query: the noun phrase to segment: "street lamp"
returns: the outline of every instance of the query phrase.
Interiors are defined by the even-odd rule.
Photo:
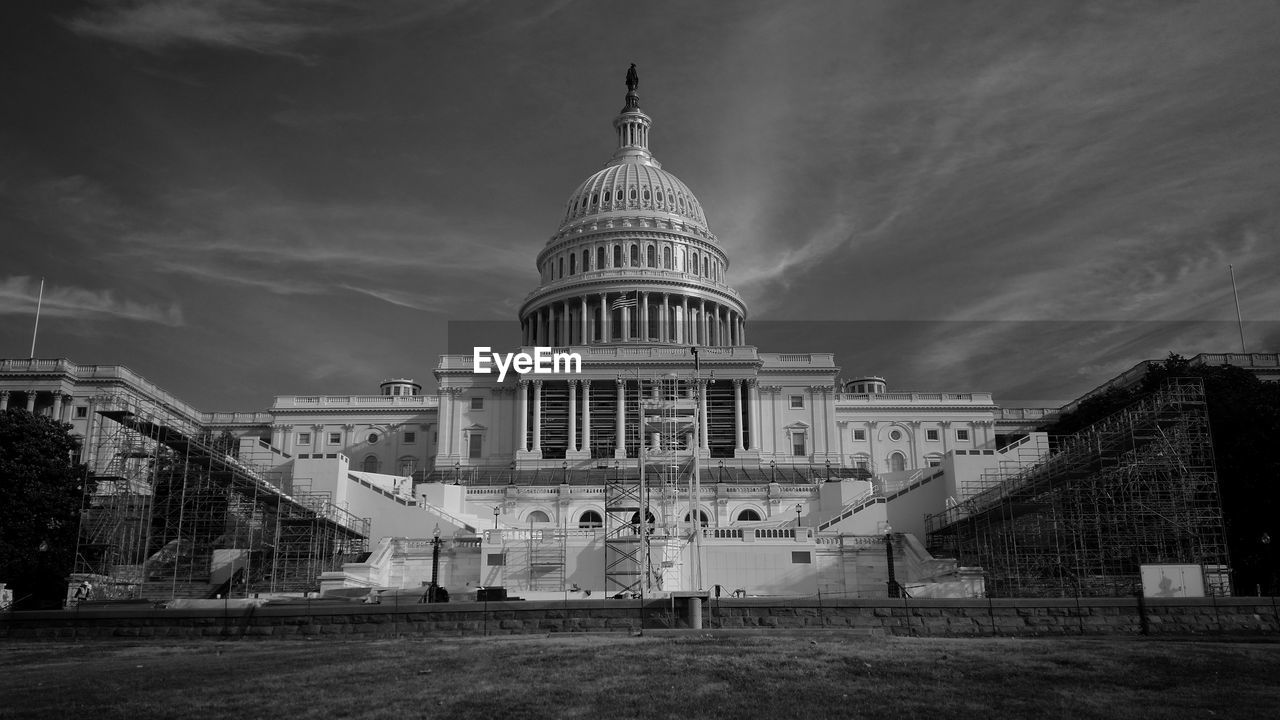
[[[494,517],[494,529],[498,529],[498,517],[500,513],[500,506],[495,505],[492,512]]]
[[[888,596],[891,598],[897,598],[900,596],[898,584],[895,575],[893,538],[891,525],[886,524],[884,540],[886,549],[887,567],[887,576]]]
[[[620,479],[620,461],[616,459],[614,464],[615,474],[615,482],[618,482]]]
[[[438,583],[439,561],[441,542],[439,525],[437,524],[434,529],[432,544],[432,571],[431,580],[428,589],[428,603],[434,603],[438,601]]]
[[[769,464],[771,469],[771,482],[776,483],[776,461],[771,460]]]
[[[454,485],[460,485],[459,477],[460,479],[460,461],[455,461],[455,480]]]
[[[567,474],[568,464],[567,460],[562,462],[562,484],[567,484]]]
[[[831,481],[831,460],[828,458],[825,463],[826,467],[826,481],[829,482]]]
[[[723,483],[724,479],[724,461],[720,459],[719,464],[719,474],[718,483]]]
[[[508,485],[514,485],[515,474],[517,466],[517,461],[513,460],[510,465],[511,475],[510,473]]]
[[[801,504],[797,503],[794,509],[797,516],[797,528],[801,527],[801,515],[803,507]]]

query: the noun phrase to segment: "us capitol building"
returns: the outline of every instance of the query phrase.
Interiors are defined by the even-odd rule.
[[[1048,411],[997,408],[988,392],[896,392],[874,375],[844,381],[832,353],[763,352],[749,343],[749,308],[731,285],[730,259],[692,190],[660,164],[650,149],[651,118],[641,108],[633,65],[623,109],[612,121],[617,146],[607,163],[570,192],[560,224],[535,259],[540,282],[521,304],[518,317],[525,353],[539,346],[581,356],[580,372],[476,374],[472,355],[443,355],[434,370],[439,393],[426,396],[411,378],[390,379],[371,394],[281,395],[265,412],[203,413],[121,366],[80,365],[64,359],[0,360],[0,404],[64,419],[84,441],[85,459],[100,478],[98,507],[149,508],[151,528],[167,527],[172,538],[137,539],[107,521],[82,529],[85,562],[76,569],[109,585],[198,596],[240,580],[245,591],[286,591],[279,558],[267,578],[268,534],[256,520],[232,532],[233,503],[156,520],[158,482],[146,454],[173,451],[177,433],[212,447],[209,467],[246,481],[255,498],[268,491],[292,498],[318,498],[335,519],[344,562],[300,565],[301,590],[418,588],[435,577],[459,599],[481,587],[500,586],[526,597],[702,591],[715,586],[745,595],[883,596],[886,591],[886,535],[898,560],[897,579],[917,596],[980,594],[981,576],[930,557],[923,547],[923,517],[961,499],[994,470],[1036,462],[1047,449],[1038,433],[1001,448],[1003,436],[1026,432]],[[196,540],[189,529],[199,513],[213,528]],[[432,568],[432,541],[439,537],[444,549]],[[218,491],[248,498],[247,489]]]

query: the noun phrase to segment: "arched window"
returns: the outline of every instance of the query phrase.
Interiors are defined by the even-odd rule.
[[[690,265],[694,274],[696,274],[699,263],[698,254],[696,251],[691,251],[690,256]]]
[[[759,521],[762,519],[757,511],[753,509],[745,509],[740,511],[736,519],[740,522],[750,522]]]
[[[604,202],[607,204],[611,202],[611,192],[607,189],[604,194]]]
[[[704,277],[709,276],[709,264],[708,260],[704,255],[703,262],[703,273],[702,273]]]
[[[560,256],[558,266],[558,277],[564,277],[564,258]]]
[[[599,528],[603,526],[603,520],[601,516],[597,511],[589,510],[582,513],[578,523],[579,528]]]
[[[593,193],[591,202],[593,207],[597,205],[599,201],[599,197],[598,193]]]
[[[601,246],[597,248],[597,257],[596,268],[597,270],[605,268],[606,264],[606,252],[605,247]]]
[[[663,248],[663,267],[668,270],[672,269],[672,256],[671,249],[669,246]]]
[[[375,473],[379,472],[380,462],[376,456],[371,454],[372,455],[367,455],[362,464],[362,469],[364,472]]]
[[[706,527],[709,523],[709,519],[705,511],[699,510],[698,513],[700,525]],[[684,522],[690,522],[690,514],[686,513],[684,517]]]
[[[896,472],[905,471],[905,456],[900,452],[895,452],[890,455],[889,459],[890,471]]]
[[[636,188],[632,187],[629,194],[629,199],[634,202],[637,198]]]
[[[634,244],[630,245],[631,266],[638,267],[640,264],[640,254],[638,245]]]
[[[589,250],[584,249],[582,252],[581,271],[583,272],[587,272],[589,268],[590,253]]]
[[[614,246],[614,250],[613,267],[617,268],[623,266],[622,255],[622,248],[619,244],[618,246]]]
[[[572,275],[576,274],[576,261],[577,257],[576,254],[571,254],[569,257],[569,274]]]
[[[647,262],[648,267],[656,267],[656,257],[655,250],[654,246],[650,245],[646,247]]]
[[[650,189],[646,188],[643,193],[643,197],[645,201],[649,201],[651,198]]]
[[[534,523],[544,523],[549,522],[549,518],[545,512],[538,510],[534,510],[528,514],[526,521]]]

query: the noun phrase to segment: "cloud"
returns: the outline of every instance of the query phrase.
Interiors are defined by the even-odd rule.
[[[53,285],[46,283],[40,307],[41,316],[91,320],[114,319],[153,323],[176,327],[184,324],[181,308],[176,302],[166,307],[118,298],[112,290],[99,290]],[[38,281],[26,276],[11,276],[0,281],[0,314],[35,314],[40,291]]]
[[[65,22],[74,32],[156,52],[173,46],[194,45],[247,50],[260,53],[281,53],[309,35],[322,32],[323,28],[304,18],[307,10],[326,3],[276,2],[272,0],[135,0],[123,3],[102,2]]]

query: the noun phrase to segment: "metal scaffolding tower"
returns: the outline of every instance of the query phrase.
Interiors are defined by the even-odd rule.
[[[1201,564],[1214,593],[1230,593],[1225,580],[1228,556],[1203,385],[1199,379],[1174,378],[1131,406],[1057,442],[1057,450],[1040,463],[991,484],[990,476],[978,481],[986,486],[957,504],[925,519],[930,549],[935,555],[953,555],[964,565],[980,565],[987,574],[987,594],[998,597],[1080,596],[1125,596],[1141,591],[1140,564]]]
[[[96,397],[92,431],[87,439],[87,465],[97,487],[84,503],[74,573],[94,576],[105,597],[166,598],[317,590],[320,573],[336,569],[367,549],[368,522],[334,506],[327,493],[313,493],[303,487],[285,487],[278,475],[273,477],[217,449],[199,427],[161,408],[124,394]]]

